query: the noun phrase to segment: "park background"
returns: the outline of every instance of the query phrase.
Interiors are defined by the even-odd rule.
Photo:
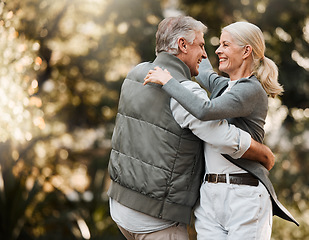
[[[279,80],[285,89],[284,96],[269,100],[269,114],[267,118],[265,142],[276,155],[276,165],[269,173],[279,199],[291,212],[300,223],[300,227],[274,216],[272,240],[309,240],[309,127],[309,0],[113,0],[1,0],[0,5],[0,215],[0,240],[58,239],[99,239],[110,240],[123,239],[109,214],[107,190],[109,181],[107,169],[111,144],[111,139],[122,81],[131,68],[142,61],[152,61],[155,57],[155,34],[158,24],[164,17],[181,14],[194,17],[207,25],[206,50],[215,68],[218,62],[214,52],[218,44],[221,27],[236,21],[246,20],[259,26],[264,33],[267,49],[265,55],[274,60],[279,68]],[[190,229],[191,239],[195,239],[192,225]]]

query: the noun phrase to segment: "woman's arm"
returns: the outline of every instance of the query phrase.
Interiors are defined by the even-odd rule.
[[[172,97],[180,103],[187,111],[200,120],[215,120],[228,118],[243,117],[248,116],[251,112],[258,99],[258,88],[254,84],[254,82],[247,79],[241,79],[238,83],[234,85],[230,92],[227,93],[210,101],[203,99],[191,92],[170,75],[168,71],[157,67],[157,70],[152,70],[151,74],[147,76],[144,85],[148,82],[153,82],[161,84],[163,82],[165,83],[162,88],[164,90]]]
[[[199,67],[199,72],[198,76],[195,77],[196,79],[201,85],[203,87],[209,91],[211,93],[216,86],[222,81],[224,80],[226,81],[229,79],[222,76],[220,76],[214,71],[212,66],[208,58],[204,59],[203,59]]]
[[[175,99],[188,111],[197,118],[201,120],[213,120],[229,118],[244,117],[248,116],[253,110],[259,99],[259,93],[258,89],[253,82],[248,79],[243,79],[233,86],[231,90],[223,95],[220,96],[209,101],[200,98],[196,95],[184,88],[182,86],[177,80],[172,79],[162,87],[165,91]]]
[[[217,84],[218,84],[223,80],[227,81],[229,79],[218,75],[213,69],[207,57],[206,59],[205,59],[203,59],[199,67],[199,73],[197,77],[196,75],[196,79],[200,84],[200,85],[207,89],[210,93],[215,88]],[[164,70],[158,67],[155,67],[154,70],[150,70],[144,80],[144,85],[148,83],[149,82],[158,83],[156,84],[164,85],[168,83],[172,78],[170,74],[166,69]]]

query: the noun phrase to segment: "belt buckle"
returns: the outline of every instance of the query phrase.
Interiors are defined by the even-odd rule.
[[[214,182],[212,183],[218,183],[218,178],[219,174],[215,174],[215,178],[216,177]]]

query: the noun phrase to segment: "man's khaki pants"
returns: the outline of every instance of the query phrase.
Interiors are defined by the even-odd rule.
[[[122,233],[126,238],[128,240],[188,240],[188,234],[187,229],[185,224],[177,224],[168,228],[158,231],[150,233],[140,234],[130,232],[124,229],[120,226],[118,225],[119,228]]]

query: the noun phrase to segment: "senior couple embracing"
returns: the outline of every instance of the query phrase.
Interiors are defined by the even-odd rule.
[[[187,225],[194,214],[197,239],[255,239],[266,240],[271,238],[272,216],[276,215],[298,225],[297,221],[278,200],[273,187],[268,177],[269,171],[274,165],[274,155],[268,147],[262,144],[264,136],[264,127],[268,106],[268,97],[275,97],[283,92],[283,88],[278,82],[278,69],[272,60],[264,56],[265,44],[262,32],[256,25],[246,22],[236,22],[223,28],[220,37],[220,44],[216,51],[219,58],[219,71],[226,73],[228,77],[220,76],[212,69],[205,50],[204,34],[207,28],[204,24],[188,16],[168,17],[160,22],[156,35],[156,57],[154,61],[139,64],[129,72],[122,85],[115,127],[112,139],[112,148],[109,165],[109,173],[112,181],[109,190],[111,216],[127,239],[164,240],[173,239],[188,240]],[[211,93],[210,100],[204,88]],[[195,76],[199,84],[190,79]]]

